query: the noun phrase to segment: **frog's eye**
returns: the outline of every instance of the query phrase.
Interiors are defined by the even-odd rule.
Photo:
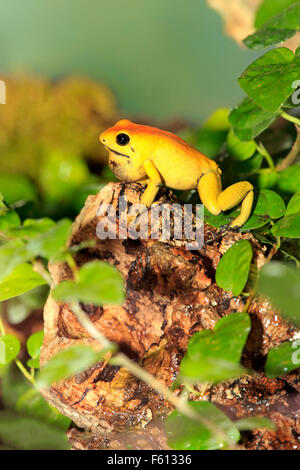
[[[121,133],[116,136],[116,141],[118,144],[123,146],[128,144],[130,140],[129,136],[128,135],[124,133]]]

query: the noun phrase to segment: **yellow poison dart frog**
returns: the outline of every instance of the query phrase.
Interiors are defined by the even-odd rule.
[[[241,210],[239,215],[231,222],[230,227],[241,227],[249,217],[253,202],[253,186],[247,181],[237,182],[222,191],[221,178],[221,171],[216,162],[210,159],[189,145],[182,139],[172,133],[149,126],[136,124],[128,120],[120,120],[114,126],[103,132],[100,136],[100,142],[109,150],[109,165],[116,177],[122,181],[131,182],[141,182],[147,185],[140,203],[149,208],[154,201],[161,184],[177,190],[186,190],[197,189],[201,200],[208,211],[214,215],[230,209],[241,203]]]

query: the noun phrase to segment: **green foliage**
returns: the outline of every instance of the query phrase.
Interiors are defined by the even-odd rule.
[[[250,319],[248,314],[244,313],[233,313],[228,316],[224,317],[217,322],[214,330],[203,330],[193,335],[189,342],[187,352],[182,361],[180,371],[184,379],[193,383],[200,382],[205,382],[214,383],[226,380],[245,373],[245,369],[240,365],[241,355],[250,331]]]
[[[65,431],[67,430],[72,420],[61,414],[53,407],[46,402],[39,391],[34,388],[30,388],[18,397],[15,407],[16,411],[21,415],[23,415],[38,419],[44,422],[55,426],[56,427]]]
[[[253,34],[247,37],[244,41],[245,45],[251,49],[259,49],[283,42],[295,35],[295,34],[300,28],[300,2],[293,2],[293,3],[277,15],[269,19]],[[260,17],[258,21],[260,24]]]
[[[45,450],[49,449],[58,450],[66,450],[70,448],[64,430],[57,427],[31,417],[19,415],[11,411],[5,411],[0,411],[0,437],[3,443],[15,449],[30,450]]]
[[[71,231],[71,221],[67,219],[62,219],[47,231],[43,231],[37,236],[31,239],[30,240],[27,245],[27,250],[30,254],[32,258],[39,256],[41,256],[47,259],[57,260],[61,258],[65,249],[66,243]]]
[[[20,347],[21,347],[19,340],[14,336],[10,334],[6,334],[1,336],[0,337],[0,367],[1,367],[8,364],[15,359],[18,355],[20,351]]]
[[[5,372],[2,378],[2,401],[6,408],[11,411],[0,412],[0,438],[3,443],[17,449],[24,449],[25,447],[31,449],[49,448],[53,449],[60,448],[64,449],[69,447],[66,440],[65,433],[71,423],[70,419],[62,415],[54,408],[47,403],[39,392],[29,384],[16,368],[11,365],[5,369]],[[18,423],[28,435],[24,444],[21,435],[14,437],[13,430],[19,435],[21,430],[18,430]],[[14,425],[8,435],[5,434],[5,425],[11,416]]]
[[[8,237],[13,238],[20,238],[29,239],[41,234],[45,232],[54,226],[55,222],[49,218],[45,217],[40,219],[26,219],[22,225],[14,226],[4,232]],[[1,218],[0,221],[1,223]]]
[[[239,139],[243,141],[250,141],[260,134],[275,121],[276,118],[278,117],[276,113],[270,112],[257,105],[254,101],[249,98],[245,98],[242,103],[231,111],[229,119],[234,132]]]
[[[166,421],[166,430],[168,438],[168,445],[174,449],[183,450],[206,450],[223,449],[228,447],[226,438],[236,443],[240,437],[239,431],[226,415],[219,410],[216,406],[211,403],[206,401],[188,403],[191,410],[199,414],[199,418],[204,420],[223,432],[225,436],[221,436],[216,432],[211,431],[207,424],[195,419],[192,419],[182,414],[177,410],[172,412]]]
[[[4,197],[5,202],[9,204],[23,204],[28,201],[37,201],[37,192],[35,187],[28,178],[24,176],[19,174],[15,174],[11,175],[10,174],[0,173],[0,185],[1,191]]]
[[[9,228],[18,226],[21,223],[20,218],[16,211],[12,210],[7,210],[4,214],[0,216],[0,232],[6,233]]]
[[[258,291],[262,294],[267,295],[275,306],[280,310],[282,314],[287,316],[295,322],[299,324],[300,320],[299,302],[300,296],[299,286],[300,284],[300,270],[293,266],[277,261],[273,261],[264,265],[260,272],[258,287]]]
[[[289,49],[283,47],[274,49],[267,52],[262,56],[257,59],[244,71],[239,80],[239,84],[254,102],[265,110],[270,113],[275,113],[279,111],[282,106],[295,90],[292,85],[300,77],[300,56],[295,54]],[[300,1],[299,3],[299,14],[300,12]]]
[[[285,216],[288,216],[300,213],[300,192],[298,192],[293,195],[288,204],[285,212]]]
[[[234,422],[235,425],[239,431],[246,431],[250,430],[261,429],[276,430],[276,427],[274,423],[269,419],[265,417],[251,417],[247,418],[243,418],[239,420]]]
[[[124,296],[124,292],[122,276],[116,268],[104,262],[91,262],[83,265],[78,272],[78,278],[73,281],[70,280],[62,282],[53,289],[52,294],[55,299],[68,302],[76,302],[91,303],[95,305],[112,304],[122,303]]]
[[[42,330],[31,335],[28,339],[26,344],[28,353],[31,357],[32,358],[27,361],[27,366],[35,368],[39,368],[39,363],[40,353],[43,342],[44,334],[43,330]]]
[[[257,145],[255,141],[253,140],[246,142],[241,141],[235,134],[233,130],[231,129],[228,134],[226,144],[227,144],[227,148],[231,154],[233,159],[239,161],[243,161],[248,159],[253,156],[256,151]]]
[[[272,226],[271,232],[274,236],[278,237],[299,238],[300,236],[300,211],[299,213],[288,216],[286,216],[278,221],[273,227]]]
[[[300,165],[299,163],[295,163],[295,164],[286,168],[279,173],[278,181],[277,182],[277,189],[285,193],[295,193],[299,190],[300,182]]]
[[[258,28],[260,27],[269,20],[280,13],[297,0],[263,0],[257,11],[256,16],[255,23],[255,27]]]
[[[62,350],[54,356],[44,365],[39,374],[37,380],[37,384],[41,389],[49,387],[52,383],[57,382],[63,378],[67,378],[79,373],[98,362],[102,359],[103,354],[95,351],[90,347],[85,345],[79,345],[75,346],[72,346],[66,349]]]
[[[203,153],[211,158],[216,157],[220,151],[220,150],[226,139],[230,126],[228,118],[229,114],[229,109],[225,108],[220,108],[215,111],[207,120],[204,124],[202,128],[196,132],[195,139],[194,143],[196,148]]]
[[[69,156],[60,151],[52,151],[46,155],[41,164],[39,179],[43,192],[47,198],[53,200],[62,199],[60,200],[68,199],[73,193],[77,192],[80,186],[88,183],[89,179],[89,174],[87,166],[81,158],[77,156]]]
[[[46,282],[41,276],[41,275],[34,271],[32,265],[28,263],[23,263],[25,264],[20,264],[14,268],[12,272],[5,277],[0,280],[0,302],[20,295],[38,286],[46,284]]]
[[[271,349],[268,354],[267,359],[265,366],[265,371],[267,376],[271,378],[277,377],[285,375],[294,370],[300,367],[300,340],[294,340],[281,343],[280,345],[276,347]]]
[[[248,240],[240,240],[227,250],[221,259],[216,270],[216,283],[225,290],[232,292],[234,296],[238,296],[243,290],[247,281],[251,262],[253,255],[251,245]]]

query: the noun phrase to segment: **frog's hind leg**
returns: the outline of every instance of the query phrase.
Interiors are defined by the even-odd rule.
[[[229,210],[242,202],[241,209],[239,216],[233,220],[230,224],[231,227],[240,227],[246,222],[250,215],[253,202],[253,187],[249,182],[245,181],[236,183],[227,188],[226,190],[222,191],[220,171],[211,170],[200,177],[197,188],[202,202],[209,212],[210,212],[214,215],[218,215],[223,211]]]
[[[253,203],[254,194],[253,189],[253,185],[247,181],[243,181],[234,184],[230,186],[220,193],[218,197],[218,203],[222,211],[225,211],[230,209],[242,202],[239,216],[234,219],[230,224],[231,227],[241,227],[248,219],[250,215]]]

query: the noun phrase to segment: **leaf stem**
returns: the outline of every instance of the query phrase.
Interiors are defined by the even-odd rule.
[[[2,317],[3,309],[1,304],[0,319],[0,333],[1,335],[5,335],[6,334],[4,325]]]
[[[282,118],[283,118],[297,125],[298,126],[300,126],[300,119],[285,112],[286,111],[281,110],[280,114]]]
[[[37,259],[33,261],[33,270],[41,275],[50,287],[53,288],[55,285],[48,271],[44,266],[41,260],[37,260]]]
[[[257,145],[257,150],[266,160],[271,170],[276,170],[274,163],[271,156],[267,150],[261,142]]]
[[[297,136],[295,141],[290,151],[287,155],[281,162],[277,164],[276,169],[277,171],[281,171],[293,164],[300,151],[300,128],[296,123],[295,127],[297,132]]]
[[[38,389],[37,385],[34,378],[27,370],[19,359],[15,359],[15,362],[19,369],[25,377],[34,387]]]

